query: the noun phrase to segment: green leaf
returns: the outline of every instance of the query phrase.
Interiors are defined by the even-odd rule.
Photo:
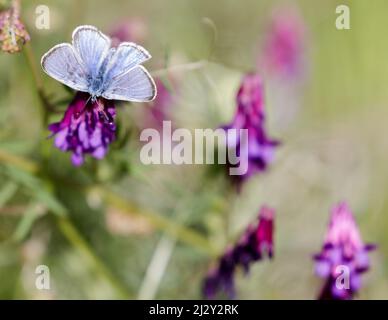
[[[18,186],[15,182],[8,182],[0,191],[0,208],[1,208],[13,197],[17,190]]]
[[[33,195],[37,199],[51,211],[57,215],[62,216],[67,214],[67,210],[55,197],[48,188],[46,184],[40,179],[25,171],[22,171],[14,167],[7,166],[7,173],[15,180],[26,187]]]
[[[30,231],[34,223],[42,214],[42,206],[37,203],[32,203],[27,209],[16,228],[16,229],[12,237],[14,241],[20,242],[24,240]]]

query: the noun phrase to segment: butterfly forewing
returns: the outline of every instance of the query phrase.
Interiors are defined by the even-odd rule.
[[[43,70],[49,75],[58,81],[76,90],[86,92],[88,91],[87,70],[73,48],[70,44],[64,43],[65,44],[60,44],[54,47],[43,56],[41,62]]]
[[[92,26],[80,26],[74,30],[73,35],[73,40],[72,42],[75,49],[79,55],[87,69],[89,73],[90,77],[96,77],[99,73],[102,62],[104,61],[109,51],[111,42],[110,39],[96,28]]]

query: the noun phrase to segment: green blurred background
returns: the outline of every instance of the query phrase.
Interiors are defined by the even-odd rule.
[[[238,299],[315,299],[322,281],[314,276],[312,255],[320,250],[332,205],[345,199],[354,211],[364,240],[378,244],[378,250],[372,253],[372,269],[364,276],[360,299],[388,299],[388,227],[386,191],[388,180],[387,147],[388,62],[387,20],[388,2],[384,0],[320,1],[199,0],[147,1],[32,1],[22,0],[22,17],[31,36],[30,51],[45,90],[54,101],[72,97],[59,83],[43,74],[39,66],[40,56],[57,43],[70,41],[72,30],[79,25],[92,23],[107,34],[123,21],[141,21],[140,42],[154,57],[146,66],[152,71],[199,62],[200,67],[178,68],[170,74],[178,80],[179,90],[171,90],[175,101],[169,110],[176,126],[190,128],[215,128],[231,120],[235,106],[235,95],[243,73],[255,69],[258,49],[263,41],[273,9],[280,6],[292,6],[298,8],[306,26],[306,76],[299,90],[300,107],[294,120],[286,129],[278,127],[274,118],[286,109],[289,101],[285,98],[282,105],[273,102],[278,93],[275,87],[266,88],[268,133],[283,142],[269,171],[250,179],[239,195],[232,191],[224,177],[205,166],[143,166],[139,160],[139,132],[144,126],[144,115],[149,105],[125,103],[118,106],[119,138],[103,161],[88,159],[82,168],[73,168],[68,155],[54,148],[41,115],[42,109],[26,53],[0,55],[0,298],[42,299],[107,299],[118,298],[201,299],[201,285],[208,268],[222,252],[228,243],[232,243],[250,222],[254,220],[261,205],[267,204],[277,209],[275,237],[275,259],[254,265],[248,278],[239,272],[236,276]],[[341,4],[349,5],[351,12],[351,30],[335,29],[335,8]],[[35,26],[35,7],[45,3],[50,9],[50,30],[38,30]],[[35,268],[41,263],[50,267],[50,290],[37,290]],[[60,114],[50,114],[50,122],[59,120]],[[65,111],[66,103],[57,107]]]

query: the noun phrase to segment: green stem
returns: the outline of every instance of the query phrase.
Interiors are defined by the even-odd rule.
[[[138,299],[154,299],[157,293],[157,292],[172,256],[174,250],[176,246],[176,238],[164,233],[158,243],[155,249],[149,264],[148,266],[138,293]],[[181,198],[179,202],[174,209],[171,217],[176,219],[179,223],[184,223],[187,219],[189,214],[193,213],[192,209],[187,210],[187,208],[193,208],[189,201],[186,201],[186,198]],[[196,200],[194,197],[194,203]]]
[[[35,62],[36,60],[32,49],[30,44],[26,43],[24,47],[24,53],[26,57],[28,64],[29,67],[32,74],[37,91],[39,92],[43,90],[43,82],[38,71],[38,69]]]
[[[0,162],[7,163],[17,167],[29,173],[37,173],[39,169],[39,168],[34,162],[21,157],[7,152],[4,150],[0,150]]]
[[[54,112],[55,110],[54,106],[49,102],[46,94],[44,90],[43,81],[40,75],[39,69],[37,66],[35,56],[31,47],[29,43],[26,43],[23,51],[25,55],[29,69],[30,69],[34,82],[35,88],[42,106],[42,117],[45,124],[47,123],[48,117],[48,112],[46,111]]]
[[[154,299],[172,255],[174,248],[176,244],[176,240],[170,237],[163,235],[159,241],[152,256],[151,260],[149,264],[139,290],[138,297],[136,297],[140,300],[144,300],[142,299],[150,300]]]
[[[96,190],[106,202],[123,211],[135,215],[141,216],[147,218],[152,225],[174,238],[176,238],[185,243],[211,256],[217,256],[218,252],[210,243],[207,239],[200,234],[168,219],[163,216],[150,211],[141,210],[131,203],[107,189],[102,187],[98,187],[93,189]]]

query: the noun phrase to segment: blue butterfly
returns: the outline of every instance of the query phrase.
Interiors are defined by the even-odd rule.
[[[41,59],[42,68],[51,77],[75,90],[89,93],[93,102],[100,96],[109,100],[119,100],[141,102],[150,101],[154,99],[157,93],[154,81],[145,68],[140,64],[150,59],[151,55],[142,47],[132,42],[123,42],[116,48],[111,47],[111,39],[93,26],[84,25],[76,28],[72,35],[72,44],[66,43],[58,44],[48,51]]]

